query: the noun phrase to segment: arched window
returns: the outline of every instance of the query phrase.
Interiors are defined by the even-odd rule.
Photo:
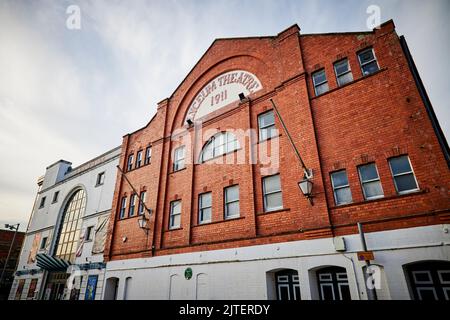
[[[56,256],[62,259],[70,262],[74,262],[77,245],[79,239],[82,222],[82,217],[84,213],[86,204],[86,195],[84,190],[80,189],[72,195],[67,203],[63,213],[63,218],[59,232],[58,243],[56,249]]]
[[[220,132],[211,137],[208,141],[204,146],[202,150],[200,158],[200,162],[204,162],[208,160],[219,156],[233,151],[239,149],[239,143],[236,137],[233,133],[229,132]]]

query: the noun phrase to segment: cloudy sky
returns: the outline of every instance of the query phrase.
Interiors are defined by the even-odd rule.
[[[381,8],[381,22],[393,18],[399,35],[405,35],[440,122],[448,139],[450,135],[450,107],[448,74],[450,70],[450,0],[414,1],[410,0],[364,1],[283,1],[277,0],[227,1],[137,1],[75,1],[38,1],[0,0],[0,224],[20,222],[25,228],[29,217],[37,187],[36,179],[45,172],[46,166],[60,159],[71,161],[76,166],[120,144],[122,136],[145,125],[155,112],[157,102],[171,94],[215,38],[266,35],[274,35],[294,23],[299,25],[302,33],[314,33],[344,31],[367,31],[367,7],[373,3]],[[67,7],[74,4],[81,8],[81,30],[71,30],[66,27]]]

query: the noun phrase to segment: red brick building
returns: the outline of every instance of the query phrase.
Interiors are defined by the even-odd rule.
[[[358,261],[357,252],[362,251],[356,223],[362,223],[366,235],[368,249],[375,253],[372,261],[378,268],[376,292],[381,299],[435,298],[450,299],[450,289],[445,285],[450,277],[448,224],[450,220],[449,181],[449,149],[403,37],[398,36],[391,20],[370,32],[358,32],[302,35],[297,24],[274,36],[216,39],[171,96],[158,104],[157,113],[145,127],[124,136],[120,166],[124,174],[118,173],[105,253],[107,263],[105,298],[178,298],[219,299],[238,298],[367,299],[368,292],[364,278],[365,262]],[[288,136],[289,132],[306,168],[313,171],[312,204],[300,190],[298,183],[304,179],[304,171]],[[143,212],[146,219],[144,229],[138,225]],[[149,210],[148,214],[139,198]],[[426,277],[421,283],[419,275]]]
[[[11,288],[14,278],[14,272],[16,268],[20,254],[25,233],[7,230],[0,230],[0,273],[4,270],[2,281],[0,284],[0,300],[7,300],[9,292]]]

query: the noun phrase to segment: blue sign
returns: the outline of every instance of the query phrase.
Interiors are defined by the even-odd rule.
[[[89,275],[87,282],[86,290],[85,295],[85,300],[95,300],[95,296],[97,283],[98,279],[98,275]]]

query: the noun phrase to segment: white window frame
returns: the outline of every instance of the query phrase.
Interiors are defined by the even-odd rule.
[[[124,219],[126,215],[127,200],[127,196],[123,196],[121,200],[121,205],[119,215],[119,219]]]
[[[335,71],[336,79],[338,87],[341,87],[353,81],[353,77],[351,68],[348,57],[335,62],[333,65],[334,71]],[[342,62],[345,61],[347,62],[348,69],[346,72],[339,74],[338,74],[336,69],[336,65]],[[352,75],[352,80],[344,84],[340,84],[338,79],[345,75],[349,73]]]
[[[230,219],[239,217],[240,215],[240,188],[238,184],[230,186],[229,186],[224,189],[224,207],[225,219]],[[230,200],[229,202],[228,198],[227,191],[231,189],[232,188],[236,188],[239,190],[237,191],[238,195],[237,200]],[[228,207],[229,204],[233,204],[231,203],[238,203],[238,210],[239,212],[236,214],[229,214]]]
[[[374,60],[376,63],[378,68],[378,72],[380,69],[377,58],[374,51],[373,47],[370,47],[358,52],[357,54],[358,58],[358,61],[360,65],[361,72],[363,76],[367,76],[371,74],[366,75],[364,72],[363,67],[368,64],[372,63]],[[360,55],[370,50],[372,51],[373,59],[367,62],[362,63],[360,57]],[[372,74],[374,73],[370,73]]]
[[[128,157],[127,166],[127,171],[131,171],[133,168],[134,154],[130,154]]]
[[[401,195],[402,194],[406,194],[416,192],[420,190],[418,182],[412,165],[410,159],[408,155],[401,155],[403,156],[393,157],[388,159],[389,166],[392,177],[394,181],[394,185],[397,193]],[[416,184],[416,188],[414,189],[407,190],[403,191],[399,191],[397,186],[396,177],[404,175],[409,175],[407,174],[412,174],[414,178]],[[394,159],[399,158],[403,158],[401,157],[406,157],[408,161],[411,171],[398,174],[394,175],[391,164],[391,160]]]
[[[170,203],[169,228],[171,230],[180,228],[181,224],[182,203],[182,201],[180,200],[175,200]],[[180,216],[180,220],[179,225],[174,225],[175,218],[176,216]],[[178,204],[180,209],[179,208],[180,211],[176,213],[174,213],[174,211],[176,204]]]
[[[140,167],[141,167],[142,163],[142,158],[143,150],[141,150],[137,152],[136,162],[135,167],[136,169]]]
[[[39,250],[44,250],[47,245],[48,237],[47,235],[47,237],[43,237],[40,244]],[[44,241],[45,239],[45,243]]]
[[[276,137],[276,132],[275,135],[272,135],[272,132],[277,131],[272,129],[276,129],[275,119],[275,115],[274,110],[268,110],[258,115],[258,121],[259,137],[258,137],[260,142],[268,140],[272,138]],[[270,113],[274,114],[273,115],[274,120],[272,124],[267,124],[263,126],[261,125],[261,121],[262,117]],[[262,133],[263,131],[267,131],[271,134],[267,134],[265,139],[262,138]]]
[[[85,241],[91,241],[93,240],[93,236],[94,226],[92,225],[93,226],[88,226],[86,229],[86,237]]]
[[[212,192],[207,192],[199,194],[199,207],[198,214],[199,214],[198,218],[199,224],[203,224],[208,223],[212,221],[212,200],[213,202],[212,196]],[[203,215],[203,211],[206,209],[210,209],[211,210],[211,214],[209,220],[204,220],[202,219]],[[211,198],[211,202],[210,206],[203,206],[203,196],[209,195]]]
[[[358,172],[359,178],[361,185],[365,201],[366,200],[372,200],[379,199],[384,197],[384,192],[380,177],[377,166],[375,162],[371,162],[363,165],[358,166]],[[372,179],[364,181],[362,180],[362,176],[359,168],[372,164],[376,167],[375,168],[377,175],[378,178],[376,179]],[[377,196],[369,197],[366,196],[366,192],[364,187],[364,183],[365,184],[372,182],[376,182],[374,181],[378,181],[380,185],[382,193],[382,194]]]
[[[142,191],[139,196],[138,209],[137,215],[141,215],[143,214],[145,209],[144,205],[146,200],[146,191]]]
[[[185,168],[185,146],[181,146],[174,149],[174,153],[173,170],[174,172],[177,171],[181,170]],[[182,151],[182,157],[180,158],[178,158],[181,151]]]
[[[270,212],[274,211],[281,210],[284,208],[283,205],[283,201],[281,183],[281,178],[280,173],[272,175],[263,177],[262,180],[263,194],[263,198],[264,212]],[[275,191],[267,192],[266,191],[265,181],[267,178],[274,177],[274,176],[278,176],[279,178],[280,189]],[[276,207],[269,209],[267,207],[267,195],[275,194],[276,193],[280,193],[281,195],[281,206]]]
[[[342,169],[342,170],[335,171],[330,174],[333,191],[336,206],[348,204],[353,202],[353,196],[352,199],[352,200],[348,202],[338,203],[336,192],[336,190],[347,188],[350,190],[350,195],[352,196],[351,189],[349,184],[348,177],[346,169]],[[335,187],[333,177],[333,175],[341,172],[345,172],[347,179],[347,185],[339,186],[340,187]]]
[[[146,148],[145,155],[144,165],[150,164],[151,163],[152,151],[152,146],[149,146]]]
[[[128,212],[128,216],[131,217],[135,216],[136,210],[135,212],[136,206],[136,202],[137,194],[133,193],[130,196],[130,204]]]
[[[315,96],[319,96],[324,94],[325,93],[329,91],[329,87],[328,85],[328,90],[322,93],[318,94],[317,89],[317,87],[322,85],[326,83],[328,83],[328,81],[326,73],[325,68],[324,68],[317,70],[312,73],[311,75],[313,83],[315,94]],[[325,80],[319,83],[316,83],[314,75],[321,73],[323,72],[325,76]]]

